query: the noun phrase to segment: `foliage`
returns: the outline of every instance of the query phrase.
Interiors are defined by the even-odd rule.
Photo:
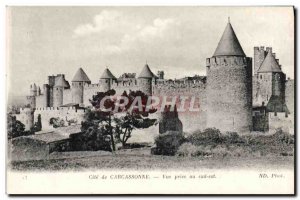
[[[189,136],[187,138],[187,142],[191,142],[190,143],[195,145],[208,144],[218,143],[222,142],[222,138],[221,134],[219,130],[215,128],[208,128],[203,131],[196,131]]]
[[[36,121],[33,128],[33,132],[37,132],[42,130],[42,128],[41,115],[39,114],[37,118],[37,123]]]
[[[153,149],[152,153],[156,155],[167,155],[171,156],[175,155],[176,152],[181,144],[183,143],[184,139],[183,135],[180,133],[176,131],[167,131],[166,133],[160,134],[155,138],[155,142],[156,146],[155,149]]]
[[[96,126],[91,126],[84,131],[77,134],[74,134],[70,136],[71,140],[72,150],[77,151],[96,151],[101,150],[108,151],[112,151],[110,144],[110,137],[104,130],[100,128],[100,129],[95,125]]]
[[[21,122],[18,120],[16,120],[16,116],[11,116],[13,115],[8,114],[7,123],[7,127],[8,139],[11,139],[16,137],[29,135],[34,134],[30,131],[25,131],[25,125]]]
[[[186,142],[180,146],[177,155],[182,156],[201,156],[210,155],[220,157],[230,156],[239,157],[241,156],[246,157],[250,156],[259,157],[268,155],[269,156],[290,156],[294,155],[294,136],[285,132],[281,129],[276,130],[276,133],[271,135],[266,134],[255,134],[239,135],[235,132],[227,132],[224,134],[220,134],[219,130],[215,129],[207,129],[203,131],[196,131],[192,134],[186,138]]]
[[[65,121],[64,120],[59,118],[59,117],[56,118],[52,117],[51,119],[50,117],[49,124],[52,125],[54,128],[63,127],[65,126]]]
[[[133,130],[138,129],[148,128],[156,123],[156,119],[150,119],[148,115],[157,111],[151,108],[146,110],[148,96],[140,91],[130,91],[128,95],[125,90],[119,98],[115,98],[115,90],[110,90],[106,92],[98,92],[90,101],[94,109],[86,113],[86,121],[82,125],[82,131],[84,131],[88,128],[92,126],[103,130],[103,132],[110,136],[113,151],[115,148],[115,143],[121,142],[123,147],[125,147],[129,138],[130,138]],[[135,106],[137,97],[139,99],[140,107]],[[124,98],[128,100],[126,105]]]

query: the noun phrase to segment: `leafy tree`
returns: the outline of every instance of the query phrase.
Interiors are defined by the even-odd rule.
[[[50,117],[49,124],[51,125],[55,128],[61,127],[65,126],[65,121],[64,120],[59,118],[53,118],[55,117],[51,118]]]
[[[153,119],[149,118],[149,115],[155,113],[157,109],[149,108],[147,109],[148,96],[142,92],[140,91],[130,91],[128,95],[125,90],[125,92],[120,96],[127,98],[129,100],[127,105],[126,105],[124,109],[119,110],[118,112],[126,111],[124,115],[117,115],[119,114],[114,115],[114,121],[116,125],[115,128],[115,136],[117,140],[121,142],[123,147],[125,147],[128,140],[131,136],[133,130],[136,129],[141,129],[148,128],[155,124],[157,119]],[[135,100],[139,98],[140,99],[139,104],[139,106],[135,106],[137,101]]]
[[[121,99],[115,98],[115,90],[110,90],[106,92],[98,92],[90,101],[93,107],[93,110],[89,111],[86,116],[86,121],[82,123],[82,131],[86,131],[90,127],[101,129],[102,134],[106,133],[110,138],[113,151],[116,150],[115,146],[116,142],[121,142],[123,147],[125,146],[128,140],[131,136],[133,130],[138,129],[147,128],[155,124],[156,119],[151,119],[147,116],[157,111],[152,108],[147,108],[147,104],[148,96],[140,91],[130,91],[128,95],[125,91],[119,98]],[[138,106],[134,106],[138,101]],[[126,99],[128,100],[127,104],[125,103]]]
[[[16,116],[15,116],[8,114],[7,117],[8,115],[7,123],[8,139],[10,139],[21,136],[33,134],[29,131],[25,131],[25,125],[21,122],[18,120],[16,120]]]
[[[41,115],[39,114],[37,118],[37,122],[35,122],[33,129],[34,132],[41,131],[42,129]]]

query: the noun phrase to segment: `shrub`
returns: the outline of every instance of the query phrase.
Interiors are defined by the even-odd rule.
[[[223,157],[230,156],[231,154],[231,153],[225,145],[218,145],[214,147],[214,149],[213,147],[211,151],[214,156],[219,157]]]
[[[72,150],[75,151],[96,151],[100,150],[107,151],[112,151],[110,144],[110,136],[106,134],[101,130],[97,129],[97,127],[91,127],[85,131],[75,134],[71,134],[70,137],[70,144]]]
[[[62,127],[66,126],[65,125],[65,121],[63,119],[57,118],[50,118],[49,123],[51,125],[55,128]]]
[[[294,144],[294,136],[290,134],[285,132],[280,128],[278,129],[277,129],[275,133],[273,135],[273,139],[274,139],[276,143],[285,144]]]
[[[212,155],[212,154],[211,150],[203,145],[197,146],[190,143],[183,143],[179,148],[177,152],[176,153],[177,156],[191,157],[208,156]]]
[[[184,138],[181,133],[180,133],[176,131],[166,131],[168,132],[158,135],[155,139],[156,148],[152,151],[153,154],[158,155],[168,155],[172,156],[175,155],[176,152],[181,144],[183,143],[184,139]]]
[[[244,143],[245,143],[245,140],[241,137],[239,136],[237,132],[227,132],[225,133],[227,134],[223,135],[223,139],[222,139],[224,143],[229,144]]]
[[[222,142],[222,139],[221,134],[219,130],[215,128],[209,128],[202,131],[196,131],[189,136],[187,137],[187,141],[195,145],[210,144],[216,144]]]

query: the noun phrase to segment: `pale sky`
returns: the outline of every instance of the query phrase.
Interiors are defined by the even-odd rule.
[[[288,77],[294,78],[294,19],[292,7],[281,8],[277,7],[183,7],[9,7],[8,12],[8,29],[10,37],[8,39],[8,90],[10,95],[20,96],[29,94],[29,84],[34,83],[41,86],[47,82],[47,75],[64,73],[70,82],[78,68],[82,67],[92,81],[92,83],[96,83],[107,65],[114,75],[118,78],[122,73],[129,72],[139,74],[146,61],[155,74],[158,70],[165,70],[165,78],[180,78],[197,74],[206,75],[205,63],[207,58],[212,56],[230,16],[230,21],[245,53],[249,57],[253,57],[253,46],[271,46]]]

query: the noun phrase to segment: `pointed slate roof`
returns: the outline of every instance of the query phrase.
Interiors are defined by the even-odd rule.
[[[79,68],[72,80],[72,82],[91,82],[87,75],[86,74],[83,70],[82,68]]]
[[[258,72],[282,72],[278,63],[274,57],[272,53],[273,52],[268,52],[268,53],[262,64],[259,69]]]
[[[242,48],[230,23],[228,23],[219,42],[217,47],[215,51],[213,56],[246,56]]]
[[[155,78],[156,77],[152,72],[149,67],[148,64],[146,64],[141,72],[138,77],[139,78]]]
[[[116,78],[111,72],[108,68],[106,68],[103,73],[101,77],[99,78],[102,79],[116,79]]]
[[[55,85],[53,86],[58,87],[64,87],[64,88],[68,87],[68,85],[62,76],[58,76],[56,80],[55,81]]]

